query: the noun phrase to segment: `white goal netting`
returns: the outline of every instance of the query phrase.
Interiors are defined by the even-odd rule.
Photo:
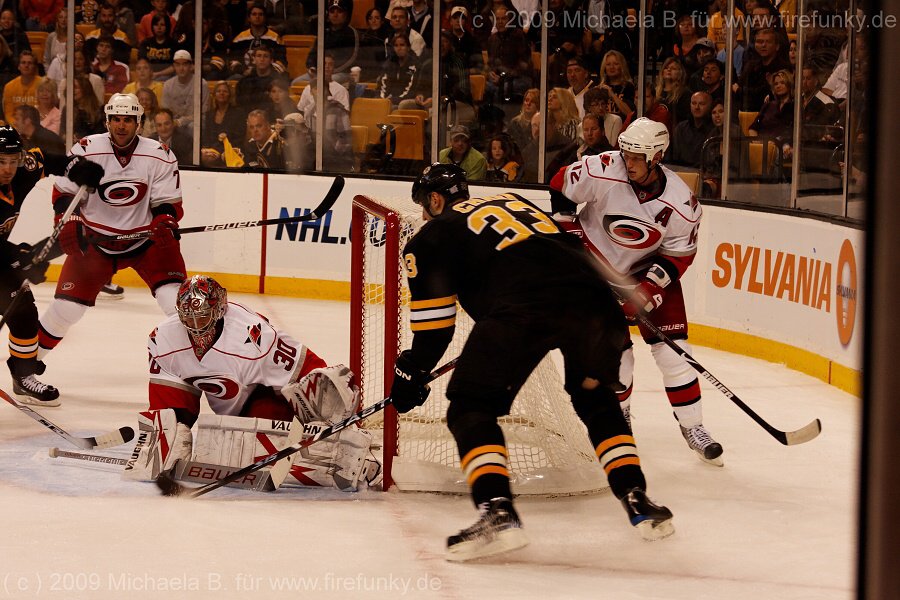
[[[399,351],[410,347],[412,334],[409,327],[408,292],[400,263],[400,250],[421,225],[421,209],[408,199],[374,199],[364,196],[355,196],[353,212],[351,319],[351,365],[361,384],[364,405],[373,404],[388,395],[393,362]],[[589,493],[607,488],[607,483],[594,454],[584,426],[573,410],[558,370],[549,354],[531,376],[513,403],[512,413],[500,420],[507,442],[513,491],[518,494],[570,494]],[[385,484],[392,482],[401,490],[450,492],[466,492],[467,487],[461,473],[455,442],[446,425],[447,400],[444,391],[451,375],[447,374],[433,382],[431,395],[425,405],[401,416],[391,408],[368,420],[366,429],[384,428]],[[473,323],[462,310],[458,312],[455,337],[439,365],[458,356]]]

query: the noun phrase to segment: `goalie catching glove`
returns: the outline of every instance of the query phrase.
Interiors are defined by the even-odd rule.
[[[360,401],[358,388],[352,384],[353,373],[345,365],[336,365],[312,370],[297,382],[287,384],[281,390],[282,395],[288,400],[299,420],[305,424],[322,421],[332,424],[347,418],[358,410]]]
[[[405,413],[423,404],[427,399],[431,391],[428,385],[429,373],[417,367],[412,358],[411,350],[407,350],[398,355],[395,363],[393,380],[390,394],[393,405],[398,412]]]

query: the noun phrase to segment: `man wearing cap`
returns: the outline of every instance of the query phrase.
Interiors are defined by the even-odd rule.
[[[324,36],[324,51],[334,56],[334,81],[343,84],[349,80],[349,70],[359,62],[360,42],[360,35],[354,28],[349,25],[352,12],[352,0],[328,0],[327,5],[327,19]],[[317,62],[317,49],[315,45],[307,58],[307,69],[316,68]],[[295,83],[309,81],[311,74],[307,73],[295,79]]]
[[[466,8],[461,6],[457,6],[451,9],[450,22],[451,26],[450,31],[454,40],[454,50],[463,60],[470,74],[484,74],[484,62],[481,49],[475,38],[469,30],[469,14]]]
[[[704,37],[697,40],[685,58],[684,64],[687,77],[690,80],[698,71],[702,70],[703,66],[710,60],[714,59],[716,54],[715,43],[708,38]]]
[[[463,125],[455,125],[450,132],[450,146],[440,151],[439,156],[439,162],[446,164],[455,164],[464,170],[469,181],[483,180],[486,174],[487,162],[483,154],[471,147],[469,128]]]
[[[585,62],[583,58],[578,56],[570,58],[567,62],[566,71],[566,76],[569,83],[569,90],[573,93],[579,113],[579,117],[583,118],[586,112],[585,102],[585,94],[593,85]]]
[[[176,126],[185,128],[192,125],[194,117],[193,87],[194,67],[191,55],[188,51],[183,49],[175,52],[173,63],[176,75],[168,80],[163,84],[162,105],[172,110],[175,117]],[[209,90],[206,80],[201,80],[201,110],[204,115],[209,105]]]

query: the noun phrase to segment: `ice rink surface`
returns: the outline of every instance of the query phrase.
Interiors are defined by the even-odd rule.
[[[124,481],[111,468],[47,457],[49,447],[71,448],[67,442],[4,403],[0,408],[0,598],[120,599],[147,598],[471,598],[718,599],[844,599],[854,597],[860,400],[825,384],[779,365],[699,347],[694,352],[699,361],[777,428],[793,431],[817,417],[823,421],[823,433],[805,446],[782,446],[703,380],[705,424],[725,449],[725,468],[706,466],[689,451],[673,419],[648,348],[637,341],[635,394],[632,405],[635,433],[651,497],[673,509],[676,535],[659,542],[645,542],[628,524],[623,509],[610,493],[589,497],[519,499],[517,505],[531,544],[521,551],[477,564],[451,564],[442,558],[445,537],[474,522],[476,514],[467,497],[366,491],[354,494],[289,488],[269,495],[223,488],[196,500],[163,498],[152,484]],[[135,413],[146,406],[146,336],[163,316],[147,290],[128,287],[123,301],[100,300],[48,358],[45,380],[62,390],[62,407],[37,410],[75,435],[95,435],[136,422]],[[230,293],[230,298],[258,310],[331,363],[348,361],[348,304]],[[35,288],[41,313],[52,295],[52,283]],[[104,452],[124,457],[131,445]],[[12,384],[5,375],[0,386],[10,393]]]

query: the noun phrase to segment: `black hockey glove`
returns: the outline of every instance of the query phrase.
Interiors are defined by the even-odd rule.
[[[80,156],[72,156],[67,164],[65,172],[65,176],[78,186],[85,185],[90,188],[95,189],[99,187],[104,173],[103,167],[99,164]]]
[[[18,245],[18,256],[11,266],[20,286],[26,279],[32,283],[37,284],[46,280],[46,272],[49,265],[49,261],[43,261],[37,264],[33,265],[31,261],[35,252],[32,246],[26,243],[22,243]]]
[[[400,413],[405,413],[424,403],[430,394],[430,388],[427,384],[429,373],[418,368],[413,361],[409,350],[405,350],[397,357],[394,370],[394,377],[390,394],[394,408]]]

